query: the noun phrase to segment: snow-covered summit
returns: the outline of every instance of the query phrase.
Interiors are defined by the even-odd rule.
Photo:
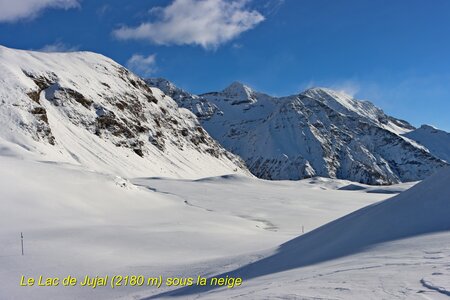
[[[248,86],[242,83],[235,81],[227,87],[220,92],[213,92],[199,95],[202,97],[213,102],[216,101],[225,102],[224,105],[238,106],[237,110],[244,109],[246,110],[253,105],[256,105],[258,101],[264,103],[264,102],[273,98],[263,93],[256,92]]]
[[[300,94],[300,98],[309,98],[322,103],[335,111],[349,116],[353,115],[364,118],[388,130],[401,134],[414,129],[414,127],[407,122],[402,120],[396,119],[386,115],[382,110],[369,101],[357,100],[351,96],[343,92],[335,91],[331,89],[318,87],[308,89]]]
[[[427,124],[423,124],[418,128],[416,130],[426,131],[427,132],[434,133],[443,132],[443,131],[432,125]]]
[[[419,143],[424,146],[432,153],[436,156],[450,163],[450,133],[444,131],[436,128],[430,125],[422,125],[421,127],[415,130],[409,132],[405,134],[405,136]]]
[[[150,88],[143,80],[109,58],[91,52],[51,53],[17,50],[0,47],[0,140],[2,152],[20,156],[37,156],[41,160],[62,161],[80,165],[94,170],[128,176],[200,177],[238,172],[244,174],[246,169],[239,158],[226,151],[203,130],[196,117],[189,111],[178,107],[175,101],[156,88]]]
[[[299,94],[280,98],[257,92],[239,83],[234,83],[220,92],[212,92],[199,95],[199,101],[215,108],[214,113],[201,120],[206,130],[227,149],[243,158],[252,173],[261,178],[270,179],[299,179],[316,176],[344,179],[372,184],[386,184],[423,179],[447,164],[429,152],[421,145],[401,135],[415,129],[408,122],[388,116],[380,109],[368,101],[360,101],[344,93],[325,88],[311,88]],[[194,95],[176,98],[177,102],[184,107]],[[171,91],[165,90],[169,95]]]
[[[257,100],[254,91],[249,87],[239,82],[234,82],[231,84],[221,92],[221,94],[231,100],[233,100],[232,105],[243,104],[248,104],[255,103]]]

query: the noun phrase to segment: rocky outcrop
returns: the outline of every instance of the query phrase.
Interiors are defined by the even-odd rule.
[[[0,47],[0,116],[3,127],[0,136],[13,142],[18,137],[24,135],[32,138],[37,144],[29,145],[28,149],[39,148],[36,152],[47,153],[59,152],[62,156],[76,158],[77,162],[92,167],[98,163],[134,175],[157,175],[166,174],[179,177],[187,174],[191,177],[239,172],[246,173],[246,167],[239,158],[225,150],[203,129],[195,116],[190,111],[178,107],[177,103],[158,89],[149,87],[143,80],[113,61],[103,56],[87,52],[65,53],[44,53],[16,50]],[[140,168],[139,172],[132,171]]]

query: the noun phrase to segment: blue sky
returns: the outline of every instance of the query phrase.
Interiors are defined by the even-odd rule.
[[[14,1],[0,0],[0,44],[14,48],[53,51],[87,50],[102,53],[131,68],[142,76],[168,78],[181,87],[196,93],[219,90],[236,80],[244,82],[257,90],[280,96],[293,94],[312,86],[324,86],[346,91],[360,98],[370,100],[393,116],[405,119],[417,126],[426,122],[450,132],[450,1],[444,0],[261,0],[111,0],[18,0]]]

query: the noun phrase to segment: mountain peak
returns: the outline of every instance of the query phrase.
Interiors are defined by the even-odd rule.
[[[257,100],[255,96],[255,93],[251,88],[244,84],[239,82],[235,81],[222,91],[221,94],[227,98],[228,100],[232,100],[230,104],[235,105],[246,104],[244,105],[252,104],[257,102]]]
[[[237,81],[233,81],[227,88],[224,89],[226,90],[232,88],[246,88],[251,89],[248,86],[241,82]]]
[[[324,97],[328,97],[346,99],[353,99],[353,97],[347,93],[343,91],[339,91],[328,88],[322,87],[312,87],[307,89],[303,92],[300,94],[312,97],[319,97],[323,98]]]
[[[422,124],[419,129],[424,130],[432,131],[436,131],[439,130],[439,129],[431,125],[426,124]]]
[[[162,90],[165,94],[169,94],[171,92],[179,90],[181,91],[181,89],[179,88],[174,84],[170,81],[164,78],[158,77],[160,78],[149,78],[145,79],[145,82],[151,86],[153,86],[157,87]]]
[[[237,96],[250,97],[254,92],[251,88],[244,84],[240,82],[236,81],[234,81],[226,88],[222,91],[224,93],[233,95]]]
[[[433,126],[424,124],[419,128],[415,130],[409,132],[405,134],[405,136],[419,143],[424,146],[435,156],[448,162],[450,162],[450,133],[443,130],[438,129]]]

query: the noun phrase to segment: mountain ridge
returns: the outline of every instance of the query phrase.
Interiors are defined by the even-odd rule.
[[[282,97],[275,97],[254,91],[242,83],[235,82],[221,91],[195,95],[176,88],[171,82],[172,90],[164,92],[177,95],[176,100],[180,106],[189,109],[200,104],[215,108],[204,115],[200,109],[196,111],[205,129],[228,150],[242,157],[254,175],[264,179],[286,179],[295,180],[315,176],[319,176],[351,180],[371,184],[391,184],[400,182],[421,180],[448,163],[435,156],[425,147],[403,135],[415,129],[410,123],[387,115],[380,109],[368,101],[361,101],[343,93],[324,88],[311,88],[299,94]],[[164,90],[164,86],[160,85],[165,79],[151,80],[145,81]]]
[[[444,131],[436,128],[432,126],[424,124],[420,127],[414,130],[404,134],[404,136],[413,140],[423,145],[431,152],[436,156],[450,163],[450,133]]]
[[[2,153],[13,153],[22,157],[35,156],[42,160],[48,160],[66,162],[102,172],[108,172],[128,177],[145,176],[155,176],[196,178],[233,173],[248,173],[244,164],[238,157],[226,151],[202,128],[197,119],[190,111],[178,107],[176,102],[156,88],[151,88],[140,78],[109,58],[92,52],[50,53],[11,49],[0,46],[0,123],[2,127],[0,138]]]

